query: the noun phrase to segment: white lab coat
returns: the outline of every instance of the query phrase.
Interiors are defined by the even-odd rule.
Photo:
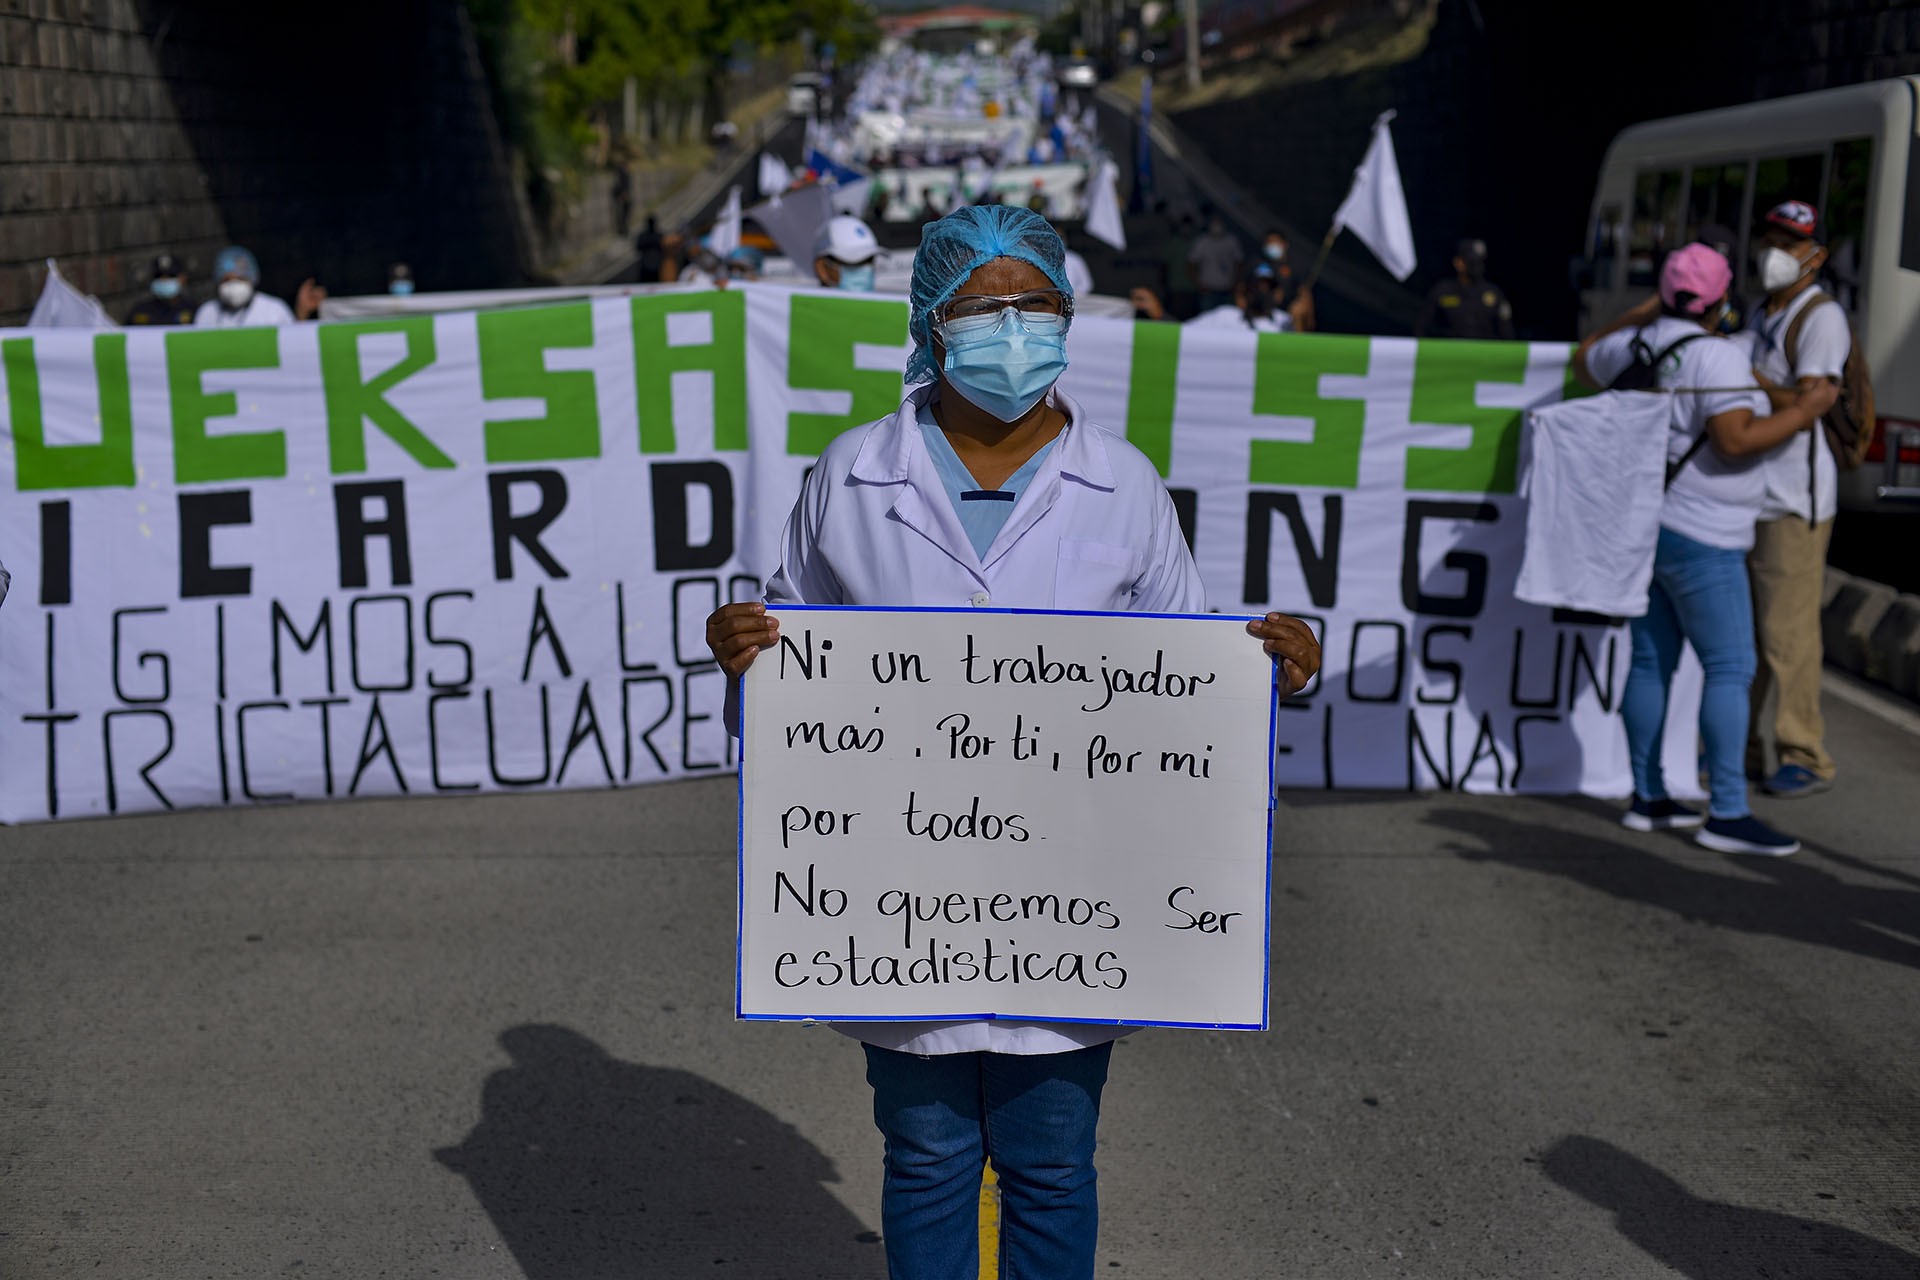
[[[782,564],[767,584],[765,600],[776,617],[781,603],[893,607],[996,607],[1180,613],[1205,612],[1204,590],[1164,484],[1149,460],[1125,440],[1088,421],[1077,402],[1055,389],[1048,398],[1070,421],[983,557],[976,555],[923,441],[916,416],[936,388],[916,387],[897,413],[837,437],[812,470],[786,526]],[[869,1043],[917,1055],[985,1051],[1028,1054],[1062,1052],[1110,1041],[1129,1029],[1098,1025],[1007,1021],[836,1024],[836,1029]]]

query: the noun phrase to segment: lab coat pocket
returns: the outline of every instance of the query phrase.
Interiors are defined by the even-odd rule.
[[[1060,539],[1055,578],[1054,607],[1058,609],[1079,609],[1123,612],[1131,602],[1133,586],[1140,576],[1143,566],[1141,556],[1130,548],[1114,544],[1086,540]]]

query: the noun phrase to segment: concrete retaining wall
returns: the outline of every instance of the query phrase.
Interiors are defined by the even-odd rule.
[[[1858,578],[1828,567],[1823,593],[1822,634],[1827,662],[1911,698],[1920,699],[1920,596],[1896,593],[1892,588]]]

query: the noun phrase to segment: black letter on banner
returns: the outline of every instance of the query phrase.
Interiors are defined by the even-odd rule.
[[[1465,573],[1466,589],[1459,597],[1425,595],[1420,584],[1420,545],[1423,521],[1430,519],[1467,520],[1489,523],[1499,520],[1498,509],[1493,504],[1412,500],[1407,505],[1403,552],[1402,595],[1404,605],[1412,612],[1431,616],[1467,618],[1477,616],[1484,607],[1488,567],[1487,556],[1477,552],[1447,551],[1442,560],[1443,567]]]
[[[112,615],[111,632],[113,663],[113,679],[115,694],[122,702],[135,705],[163,703],[170,697],[170,664],[165,654],[157,651],[145,651],[140,654],[136,665],[143,668],[151,661],[158,665],[160,676],[160,691],[156,697],[137,697],[129,695],[122,686],[120,678],[121,621],[124,616],[167,613],[167,609],[162,606],[116,609]]]
[[[634,754],[633,745],[636,738],[632,724],[630,691],[634,685],[659,685],[663,687],[666,697],[665,705],[659,717],[646,729],[637,735],[638,741],[645,746],[662,776],[670,772],[669,765],[657,747],[651,741],[651,735],[664,725],[671,716],[675,705],[672,679],[665,675],[625,678],[622,683],[622,724],[624,741],[622,781],[632,781]]]
[[[1525,628],[1516,628],[1514,632],[1515,644],[1510,675],[1510,704],[1516,708],[1549,709],[1556,707],[1565,657],[1565,633],[1556,631],[1552,676],[1545,699],[1522,698],[1520,690],[1524,653]]]
[[[1341,495],[1323,496],[1323,534],[1321,548],[1314,549],[1299,495],[1293,492],[1249,492],[1243,583],[1243,601],[1248,604],[1266,602],[1270,597],[1271,520],[1276,511],[1285,515],[1312,603],[1321,608],[1333,608],[1336,602],[1339,556],[1344,502]]]
[[[543,588],[537,585],[521,679],[523,683],[528,682],[534,655],[542,637],[546,638],[562,679],[571,678],[571,667],[562,642],[544,602]]]
[[[1450,705],[1458,702],[1463,692],[1464,669],[1460,663],[1434,657],[1432,653],[1432,642],[1437,635],[1456,635],[1471,644],[1473,630],[1471,626],[1452,624],[1431,626],[1421,637],[1421,661],[1424,668],[1450,676],[1453,682],[1451,692],[1445,697],[1429,697],[1424,689],[1415,689],[1415,700],[1426,705]]]
[[[611,786],[615,781],[610,759],[598,721],[597,713],[590,696],[590,681],[584,681],[580,693],[566,745],[555,780],[556,785],[564,784],[567,767],[575,751],[590,738],[595,746],[602,763],[607,784]]]
[[[652,464],[650,468],[656,570],[665,573],[715,568],[725,563],[734,553],[733,485],[728,467],[717,461]],[[697,546],[690,542],[688,490],[697,484],[710,494],[712,520],[708,541]]]
[[[322,600],[315,622],[309,634],[304,639],[276,599],[271,605],[270,621],[271,641],[271,667],[274,695],[281,696],[284,692],[281,657],[281,633],[283,628],[302,653],[312,652],[324,633],[326,642],[322,651],[326,661],[327,679],[327,691],[330,695],[336,692],[334,664],[331,642],[330,601]]]
[[[402,794],[410,791],[395,754],[378,695],[373,700],[359,755],[359,760],[348,792],[350,796],[356,794],[359,783],[367,768],[382,754],[386,756],[396,782]],[[379,733],[379,742],[374,746],[374,732],[377,726]]]
[[[118,813],[117,792],[113,759],[113,723],[116,718],[154,716],[160,718],[166,729],[166,743],[162,750],[139,769],[139,776],[165,809],[175,808],[150,777],[151,772],[170,755],[174,745],[175,735],[173,723],[168,713],[162,710],[139,709],[108,711],[102,718],[103,746],[108,807],[110,813]]]
[[[218,596],[247,596],[251,590],[251,567],[217,567],[211,563],[211,530],[217,526],[251,525],[251,495],[249,489],[211,492],[183,492],[178,495],[180,594],[183,599]]]
[[[71,544],[71,501],[47,501],[41,504],[41,532],[40,603],[44,606],[71,604],[72,549]]]
[[[341,590],[369,587],[368,542],[376,536],[387,539],[392,587],[411,586],[410,545],[403,481],[385,481],[336,484],[334,491]],[[366,518],[365,499],[382,499],[383,515],[377,519]]]
[[[657,663],[645,662],[637,663],[629,660],[626,641],[628,629],[627,618],[624,601],[624,583],[615,582],[616,608],[616,641],[618,657],[623,671],[632,672],[658,671],[659,667]]]
[[[301,699],[301,705],[319,708],[325,796],[331,797],[334,793],[334,778],[331,759],[330,707],[344,705],[350,701],[343,697]]]
[[[1599,678],[1600,667],[1593,653],[1588,650],[1585,635],[1576,631],[1574,638],[1572,669],[1569,684],[1569,707],[1577,690],[1581,669],[1585,667],[1589,684],[1593,688],[1603,710],[1611,712],[1617,707],[1614,700],[1615,682],[1615,669],[1614,660],[1617,650],[1618,632],[1607,635],[1607,652],[1604,667],[1607,674],[1604,688]]]
[[[56,733],[59,724],[79,720],[78,713],[51,713],[45,714],[29,714],[21,716],[24,723],[45,723],[47,731],[46,758],[47,808],[49,818],[57,818],[59,814],[58,801]]]
[[[1178,522],[1190,553],[1194,548],[1197,523],[1197,490],[1184,488],[1169,488],[1168,493],[1174,505]]]
[[[683,674],[682,687],[683,714],[682,719],[682,764],[688,770],[722,769],[732,765],[733,740],[730,734],[721,734],[726,745],[721,760],[696,762],[691,759],[691,738],[694,724],[717,720],[719,716],[693,713],[693,686],[695,681],[707,677],[714,677],[720,681],[723,699],[727,677],[716,664],[705,670],[689,671]]]
[[[498,581],[509,581],[513,576],[511,545],[517,540],[552,579],[565,579],[570,575],[539,541],[539,536],[563,513],[567,500],[567,486],[563,475],[557,470],[536,470],[490,473],[489,480],[495,574]],[[512,489],[519,483],[532,483],[539,491],[539,502],[532,512],[518,516],[512,514]]]
[[[415,656],[410,596],[398,594],[357,597],[349,604],[350,676],[356,689],[363,693],[410,692],[414,684]],[[358,628],[358,611],[362,604],[396,602],[401,605],[405,643],[404,677],[399,684],[379,685],[364,683],[361,677],[360,648]]]
[[[539,785],[545,783],[552,774],[551,738],[549,722],[549,699],[548,686],[540,685],[540,726],[543,754],[542,772],[537,776],[518,778],[504,776],[500,771],[497,748],[499,734],[494,713],[494,691],[490,688],[483,691],[490,774],[496,784],[502,787]]]
[[[671,598],[671,620],[675,661],[682,667],[715,667],[712,651],[705,644],[704,620],[720,607],[722,584],[718,575],[674,579]],[[691,586],[705,588],[706,598],[692,611],[683,611],[681,598],[683,589]],[[689,634],[692,638],[693,657],[686,657],[681,640]]]
[[[1415,748],[1442,790],[1453,790],[1455,785],[1455,759],[1452,735],[1455,713],[1450,709],[1445,713],[1444,736],[1446,767],[1443,773],[1435,760],[1420,726],[1419,711],[1410,707],[1408,711],[1407,750],[1408,791],[1419,790],[1415,759]]]
[[[1347,694],[1350,701],[1368,703],[1390,703],[1399,700],[1404,682],[1407,659],[1406,629],[1403,624],[1392,620],[1371,620],[1356,623],[1351,637],[1347,678]],[[1393,634],[1393,681],[1390,689],[1383,695],[1364,695],[1356,688],[1361,640],[1367,628],[1390,628]]]
[[[247,748],[246,727],[248,713],[260,709],[289,710],[289,704],[283,701],[243,703],[237,710],[235,718],[238,760],[242,794],[248,799],[256,802],[290,800],[294,799],[293,792],[257,794],[251,789],[249,760]]]
[[[455,638],[444,639],[437,635],[434,624],[434,606],[439,601],[446,598],[474,599],[473,591],[439,591],[426,599],[424,624],[426,637],[429,644],[436,647],[444,646],[457,648],[464,654],[465,674],[457,681],[444,682],[438,681],[430,670],[427,677],[427,684],[433,689],[459,689],[472,682],[474,674],[474,661],[472,647],[462,640]]]

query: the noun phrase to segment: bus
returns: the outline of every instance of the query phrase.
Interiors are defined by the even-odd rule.
[[[1665,253],[1708,234],[1730,235],[1735,297],[1754,305],[1761,296],[1751,251],[1755,223],[1783,199],[1812,200],[1827,224],[1829,260],[1821,286],[1845,306],[1872,371],[1880,426],[1868,465],[1840,476],[1840,505],[1857,510],[1920,501],[1920,76],[1866,83],[1638,124],[1619,133],[1606,153],[1591,213],[1588,254],[1580,270],[1583,331],[1605,323],[1653,292]]]

